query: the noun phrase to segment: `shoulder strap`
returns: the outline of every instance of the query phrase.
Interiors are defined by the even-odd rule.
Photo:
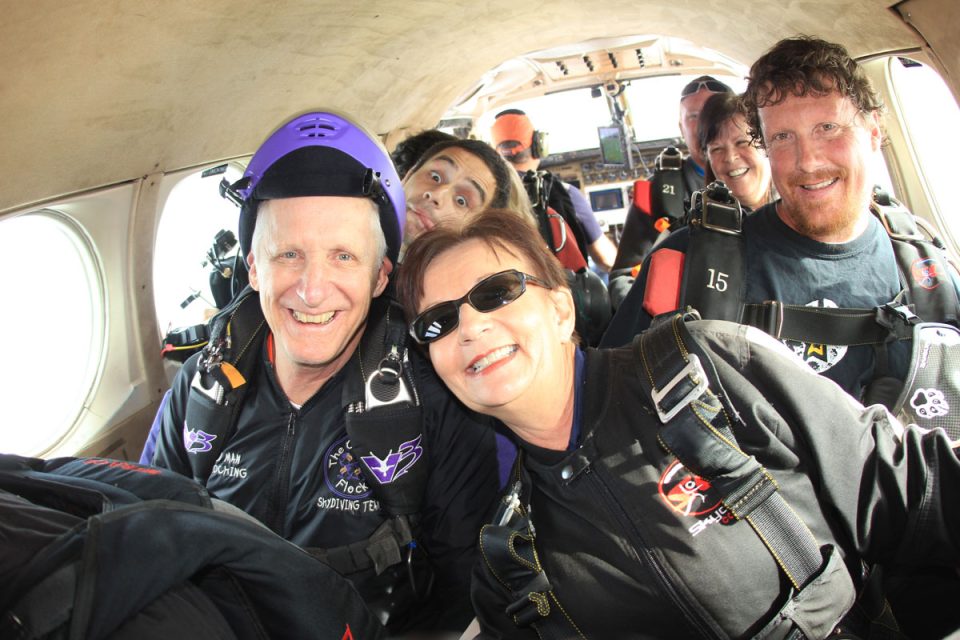
[[[886,192],[876,188],[870,207],[871,211],[882,223],[890,238],[907,293],[907,303],[913,305],[913,311],[924,322],[943,322],[958,326],[958,312],[960,305],[947,263],[944,243],[929,228],[924,227],[929,233],[929,237],[921,231],[919,219]]]
[[[423,415],[407,345],[407,332],[401,308],[387,293],[373,302],[369,315],[368,326],[355,357],[349,363],[342,395],[346,427],[351,449],[363,465],[364,475],[374,495],[389,518],[369,539],[334,549],[310,551],[316,555],[321,555],[340,571],[352,572],[374,566],[377,574],[405,559],[412,568],[413,555],[419,548],[415,541],[419,533],[419,518],[426,489],[428,466],[425,460],[429,453],[424,447]],[[416,591],[430,591],[431,577],[415,576],[411,567],[411,583]]]
[[[392,299],[381,297],[371,308],[370,323],[347,373],[342,402],[346,409],[346,428],[351,441],[351,449],[360,458],[371,489],[388,513],[395,516],[417,514],[420,510],[427,479],[427,466],[424,461],[422,411],[407,349],[406,328],[400,306]]]
[[[739,414],[729,402],[710,358],[689,333],[681,313],[662,317],[633,344],[642,367],[641,380],[663,425],[658,436],[660,444],[692,472],[708,480],[719,493],[723,504],[738,521],[747,521],[795,589],[789,600],[757,637],[765,637],[767,629],[772,629],[787,619],[793,626],[792,638],[825,637],[837,626],[853,604],[856,594],[851,577],[831,544],[820,546],[810,530],[785,500],[772,476],[755,458],[739,448],[731,423],[743,424]]]
[[[655,169],[651,182],[651,213],[655,219],[667,218],[670,229],[676,229],[683,225],[686,218],[686,208],[685,199],[687,192],[683,174],[683,156],[677,147],[666,147],[657,157],[655,161]]]
[[[731,419],[739,421],[739,413],[722,402],[719,382],[711,361],[689,334],[682,315],[675,314],[669,318],[662,318],[634,343],[643,374],[641,378],[663,426],[657,439],[687,468],[709,480],[722,496],[723,503],[738,520],[746,520],[761,539],[795,588],[801,589],[821,566],[822,559],[819,545],[808,528],[788,506],[770,475],[757,460],[740,449],[732,429]]]
[[[252,378],[262,342],[266,333],[266,325],[256,292],[249,285],[231,304],[216,315],[210,322],[210,340],[204,348],[191,383],[187,403],[183,436],[194,479],[205,484],[217,459],[234,427],[243,398],[249,387],[246,383]]]
[[[722,182],[714,182],[706,188],[693,194],[690,215],[690,239],[684,262],[683,283],[681,293],[681,303],[698,311],[702,317],[739,322],[745,294],[745,250],[742,234],[742,210],[739,203]]]

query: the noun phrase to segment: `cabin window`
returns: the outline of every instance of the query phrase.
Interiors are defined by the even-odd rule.
[[[224,177],[231,183],[241,178],[240,168],[230,165],[225,174],[206,171],[193,172],[178,177],[166,200],[157,230],[154,265],[154,291],[158,325],[163,335],[173,329],[205,323],[216,308],[215,298],[211,287],[211,278],[217,261],[224,268],[237,251],[236,245],[231,245],[221,234],[221,243],[214,242],[222,231],[236,236],[239,212],[237,206],[220,196],[219,183]]]
[[[960,229],[956,223],[956,193],[954,189],[956,181],[956,166],[953,154],[960,146],[960,110],[951,92],[937,72],[928,66],[905,58],[894,57],[889,59],[890,78],[896,104],[891,106],[898,108],[916,163],[920,170],[920,178],[931,200],[938,226],[950,236],[954,248],[960,246]]]
[[[39,455],[67,435],[85,407],[101,368],[105,342],[105,287],[100,262],[89,238],[78,224],[67,216],[50,210],[18,216],[0,221],[0,270],[6,274],[3,293],[5,302],[0,318],[0,332],[3,336],[5,366],[0,369],[0,384],[3,400],[0,405],[0,450],[25,455]]]

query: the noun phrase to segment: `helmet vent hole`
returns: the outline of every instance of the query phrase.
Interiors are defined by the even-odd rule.
[[[337,131],[334,126],[324,123],[308,123],[297,127],[301,137],[312,138],[323,138]]]

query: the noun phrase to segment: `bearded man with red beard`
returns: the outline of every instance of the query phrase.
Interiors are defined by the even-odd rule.
[[[741,229],[726,221],[723,234],[706,228],[709,215],[668,237],[645,261],[636,282],[609,325],[601,346],[621,346],[648,327],[656,315],[692,305],[704,318],[731,320],[761,328],[784,342],[815,371],[831,379],[864,404],[882,403],[896,413],[904,408],[905,381],[916,366],[911,364],[911,332],[894,333],[889,327],[918,320],[911,312],[899,311],[909,303],[921,321],[958,324],[957,280],[940,251],[918,257],[903,253],[904,241],[893,242],[879,216],[871,212],[875,180],[872,174],[880,159],[883,104],[863,70],[842,46],[806,36],[782,40],[753,64],[742,104],[751,137],[769,156],[772,179],[781,199],[743,217]],[[929,606],[947,594],[955,594],[960,587],[955,572],[903,575],[894,567],[884,568],[885,576],[875,567],[870,579],[880,582],[907,637],[942,637],[960,627],[955,605]],[[860,325],[836,320],[841,314],[861,316]],[[932,429],[923,412],[910,420]],[[798,338],[798,334],[817,335],[818,339]],[[899,623],[886,619],[878,624],[892,626]],[[924,306],[935,297],[938,304]]]

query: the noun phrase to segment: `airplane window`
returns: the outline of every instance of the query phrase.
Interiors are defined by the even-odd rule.
[[[227,237],[216,243],[219,232],[226,231],[236,235],[239,209],[219,195],[219,183],[224,176],[230,183],[242,177],[240,170],[230,164],[225,174],[204,175],[199,171],[182,178],[172,189],[165,203],[157,231],[154,266],[154,292],[158,325],[163,334],[172,329],[204,323],[216,306],[210,284],[210,280],[214,267],[208,254],[214,250],[222,259],[235,255],[236,247],[231,245]]]
[[[0,333],[3,337],[5,366],[0,367],[0,387],[3,391],[3,400],[0,404],[0,450],[25,455],[40,455],[64,436],[80,415],[100,369],[105,344],[104,283],[98,258],[88,237],[72,219],[52,210],[0,220],[0,270],[6,274],[4,286],[4,309],[0,316]]]
[[[941,77],[932,68],[911,60],[905,61],[900,58],[890,58],[890,75],[896,98],[927,188],[934,202],[940,228],[953,237],[953,247],[960,246],[960,231],[957,227],[953,186],[956,174],[952,153],[960,146],[960,110],[955,99]]]

